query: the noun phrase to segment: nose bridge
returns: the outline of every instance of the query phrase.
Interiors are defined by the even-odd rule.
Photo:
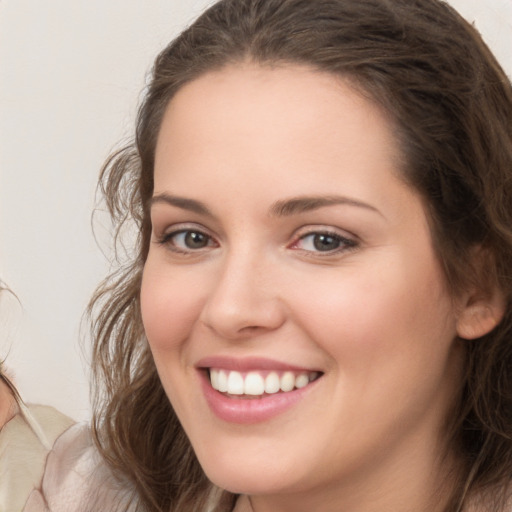
[[[282,307],[277,288],[272,278],[272,263],[263,251],[256,249],[253,244],[247,243],[233,248],[227,251],[218,268],[218,272],[210,293],[203,310],[203,322],[223,337],[234,338],[248,334],[277,328],[284,320]]]

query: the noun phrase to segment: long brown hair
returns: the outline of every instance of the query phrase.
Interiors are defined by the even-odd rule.
[[[512,463],[512,94],[511,83],[475,29],[445,3],[437,0],[221,0],[209,9],[158,55],[139,114],[134,142],[111,156],[101,173],[101,187],[118,235],[129,222],[138,234],[132,255],[99,287],[90,305],[94,343],[95,413],[94,432],[103,457],[134,486],[147,511],[202,511],[212,490],[160,384],[142,327],[139,298],[141,277],[149,242],[151,228],[147,204],[153,192],[153,170],[156,139],[165,108],[178,89],[206,72],[246,60],[261,64],[299,64],[348,78],[362,93],[385,109],[393,121],[404,155],[403,178],[424,197],[429,213],[434,243],[448,282],[454,292],[470,284],[497,283],[507,302],[505,317],[494,331],[479,340],[465,342],[466,371],[452,425],[454,446],[459,450],[463,468],[448,511],[461,511],[470,493],[496,487],[504,489],[509,485]],[[472,247],[484,247],[489,260],[483,273],[471,268]],[[224,492],[216,510],[231,510],[236,497]]]

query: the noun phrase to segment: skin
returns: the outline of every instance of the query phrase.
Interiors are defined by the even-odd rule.
[[[220,487],[248,496],[239,501],[238,509],[260,512],[335,512],[365,512],[442,510],[450,480],[446,477],[454,461],[445,444],[444,425],[460,381],[462,349],[455,336],[464,325],[465,302],[451,297],[434,250],[422,199],[400,179],[400,153],[392,126],[384,114],[341,79],[300,67],[262,67],[246,64],[206,74],[182,88],[168,105],[159,135],[156,153],[154,196],[171,195],[203,202],[210,214],[156,199],[151,210],[153,232],[141,290],[142,312],[146,333],[162,383],[208,477]],[[216,356],[263,357],[323,372],[321,377],[296,405],[270,420],[250,425],[230,424],[213,415],[203,395],[197,364],[202,357]],[[331,197],[335,194],[351,201],[284,215],[275,215],[276,203],[303,196]],[[334,251],[319,251],[312,243],[325,231],[344,239]],[[172,235],[185,229],[206,234],[208,243],[200,249],[187,246],[183,235]]]
[[[0,429],[17,414],[17,409],[16,402],[10,390],[6,384],[0,379]]]

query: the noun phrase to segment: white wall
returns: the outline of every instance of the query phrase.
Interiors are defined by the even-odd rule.
[[[23,394],[29,401],[49,403],[80,420],[89,416],[86,367],[79,345],[80,318],[93,288],[107,271],[107,264],[92,235],[90,220],[98,171],[105,158],[120,139],[130,134],[140,91],[146,74],[156,53],[209,2],[205,0],[0,0],[0,275],[18,295],[22,306],[6,296],[2,298],[0,328],[0,357],[5,357]],[[469,20],[474,21],[507,70],[512,75],[512,0],[451,0]]]

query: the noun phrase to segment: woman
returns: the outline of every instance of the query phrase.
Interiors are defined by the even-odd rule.
[[[159,511],[235,510],[240,511],[512,511],[509,498],[512,457],[512,309],[512,85],[473,27],[443,2],[432,0],[224,0],[217,2],[158,56],[139,116],[135,143],[112,156],[103,172],[103,191],[119,231],[127,221],[134,221],[140,233],[132,259],[102,285],[92,303],[97,392],[93,434],[104,459],[134,487],[143,509]]]

